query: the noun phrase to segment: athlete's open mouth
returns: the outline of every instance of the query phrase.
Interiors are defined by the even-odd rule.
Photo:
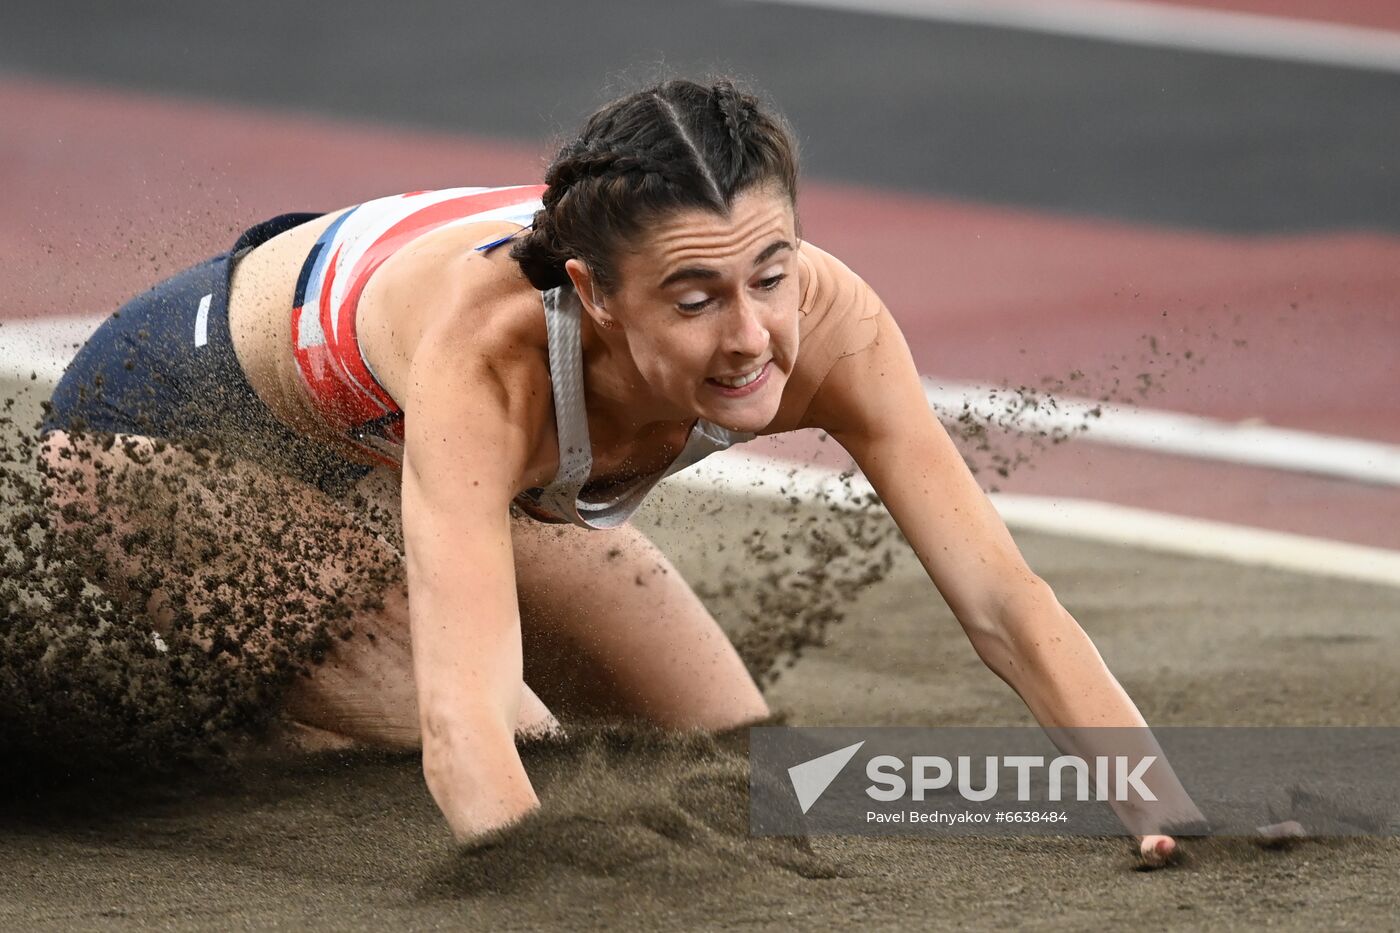
[[[724,394],[731,396],[747,394],[758,389],[767,379],[771,365],[771,359],[758,367],[747,372],[725,377],[709,377],[706,382]]]

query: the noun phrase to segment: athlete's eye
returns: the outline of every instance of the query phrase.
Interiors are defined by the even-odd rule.
[[[693,314],[700,312],[713,303],[715,299],[711,297],[705,297],[694,301],[677,303],[677,308],[684,313]],[[766,291],[774,291],[787,276],[785,272],[759,279],[757,286]]]
[[[678,303],[677,307],[683,312],[688,313],[695,313],[702,310],[710,304],[714,299],[708,297],[694,302],[684,303]]]

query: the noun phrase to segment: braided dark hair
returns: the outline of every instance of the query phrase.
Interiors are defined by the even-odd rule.
[[[797,175],[796,148],[784,119],[762,109],[756,100],[725,79],[709,86],[686,80],[672,80],[609,103],[590,116],[579,136],[563,146],[545,174],[546,190],[529,234],[518,239],[510,252],[534,287],[542,290],[568,283],[564,262],[575,257],[586,263],[604,293],[616,286],[615,256],[618,246],[638,234],[650,221],[680,208],[703,208],[725,215],[739,192],[764,183],[777,185],[795,204]]]

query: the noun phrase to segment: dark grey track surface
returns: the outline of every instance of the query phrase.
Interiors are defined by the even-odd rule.
[[[1364,227],[1400,230],[1400,76],[1059,38],[1017,32],[787,7],[717,2],[503,2],[496,0],[254,0],[232,5],[170,0],[7,0],[0,9],[0,70],[516,139],[545,139],[575,124],[597,102],[660,71],[688,74],[729,69],[758,83],[789,114],[802,134],[809,175],[942,195],[1162,224],[1239,231],[1280,231]]]

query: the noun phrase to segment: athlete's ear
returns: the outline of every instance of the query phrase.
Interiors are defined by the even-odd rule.
[[[608,329],[615,327],[615,320],[604,309],[602,298],[597,289],[597,283],[589,267],[583,261],[572,258],[565,262],[565,269],[584,308],[598,326]]]

